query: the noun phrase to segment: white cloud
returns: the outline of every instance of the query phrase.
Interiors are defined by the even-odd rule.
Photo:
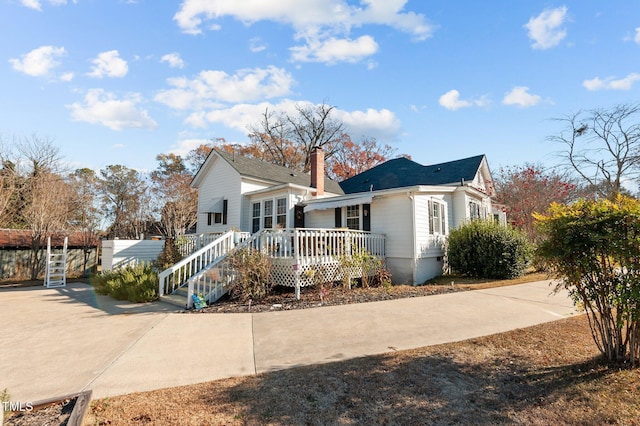
[[[124,77],[128,72],[128,65],[126,61],[119,57],[119,52],[115,50],[100,53],[97,58],[92,61],[93,64],[92,71],[88,74],[90,77],[101,78],[105,76],[110,77]]]
[[[9,60],[15,70],[19,71],[31,76],[47,76],[51,70],[61,64],[56,59],[66,54],[64,47],[46,46],[41,46],[24,55],[23,54],[19,60],[14,58]]]
[[[333,64],[340,62],[349,62],[354,63],[374,54],[378,51],[378,45],[372,37],[365,35],[355,40],[347,39],[339,39],[332,37],[324,40],[312,39],[308,39],[308,44],[304,46],[297,46],[290,48],[293,60],[303,62],[319,62]]]
[[[603,90],[630,90],[635,82],[640,80],[640,73],[632,73],[621,79],[615,79],[615,77],[610,77],[603,79],[596,77],[590,80],[585,80],[582,85],[588,90],[592,91]]]
[[[184,62],[180,56],[180,54],[176,52],[166,54],[162,56],[160,61],[161,63],[166,62],[168,63],[170,67],[174,68],[178,68],[180,69],[184,68]]]
[[[337,119],[343,122],[351,135],[363,135],[369,137],[374,137],[379,140],[386,141],[397,139],[399,133],[401,128],[400,121],[393,112],[387,109],[377,110],[369,107],[366,111],[351,111],[335,110]]]
[[[185,157],[189,152],[203,144],[208,144],[212,143],[210,139],[205,139],[192,138],[188,139],[183,139],[178,141],[167,153],[178,155]]]
[[[206,117],[206,111],[199,111],[191,114],[185,119],[185,123],[193,127],[200,128],[206,128],[208,124]]]
[[[453,89],[442,95],[439,99],[439,104],[445,108],[454,111],[459,109],[473,106],[472,102],[460,99],[460,94],[458,90]]]
[[[41,11],[42,10],[41,5],[39,0],[20,0],[21,4],[26,7],[39,11]]]
[[[529,88],[525,86],[516,86],[509,92],[505,96],[501,102],[506,105],[514,105],[525,108],[537,105],[541,101],[541,97],[538,95],[534,95],[529,93]]]
[[[258,101],[259,100],[285,96],[291,92],[291,87],[294,83],[292,76],[284,69],[271,66],[267,68],[259,68],[239,70],[236,74],[230,75],[223,71],[210,70],[200,72],[193,80],[185,77],[168,79],[167,81],[173,88],[159,92],[155,97],[156,101],[180,110],[197,109],[205,107],[215,107],[215,104],[221,102],[228,103]]]
[[[75,76],[76,75],[72,72],[66,72],[61,75],[60,78],[61,81],[68,82],[72,81]]]
[[[474,106],[481,107],[486,107],[490,105],[491,101],[487,94],[471,100],[466,100],[460,99],[460,94],[458,90],[453,89],[440,96],[439,100],[439,104],[443,107],[449,110],[454,111],[462,108],[466,108]]]
[[[634,39],[635,43],[640,44],[640,27],[635,29],[635,35]]]
[[[377,50],[377,45],[371,36],[361,36],[354,42],[349,36],[352,28],[368,25],[384,25],[412,35],[415,40],[424,40],[430,37],[436,28],[425,20],[424,15],[404,10],[408,0],[362,0],[358,5],[352,4],[347,0],[274,0],[267,2],[244,2],[233,0],[184,0],[174,19],[184,32],[192,34],[200,34],[203,22],[230,17],[249,25],[259,21],[272,21],[292,26],[296,33],[295,38],[306,40],[306,46],[297,46],[292,49],[295,60],[320,61],[326,56],[329,62],[343,61],[355,62]],[[354,53],[354,57],[348,56],[349,52]],[[219,24],[214,27],[219,30]]]
[[[533,42],[532,48],[544,50],[556,46],[566,37],[567,33],[563,26],[567,18],[567,7],[564,6],[553,9],[546,9],[536,17],[532,17],[524,26],[528,31],[528,36]]]
[[[114,130],[121,130],[125,128],[154,128],[158,125],[154,120],[149,117],[147,111],[137,108],[142,98],[137,94],[132,94],[123,99],[119,99],[113,94],[100,89],[92,89],[87,92],[83,103],[77,102],[68,106],[71,110],[71,116],[74,121],[86,122],[92,124],[99,124]]]
[[[20,0],[20,3],[24,6],[38,11],[42,11],[42,5],[40,0]],[[67,4],[67,0],[48,0],[48,4],[49,3],[53,5],[60,5]],[[73,0],[73,3],[77,3],[77,0]]]
[[[246,134],[250,133],[248,127],[260,121],[266,109],[277,113],[281,112],[292,115],[297,114],[296,106],[315,106],[310,102],[286,99],[276,104],[265,102],[254,104],[237,104],[227,108],[219,108],[204,112],[195,112],[184,121],[197,127],[205,127],[210,124],[220,124]],[[400,122],[393,112],[386,109],[378,110],[370,108],[365,111],[347,111],[334,109],[331,116],[344,123],[347,131],[355,138],[361,135],[372,137],[385,141],[397,139],[400,132]]]
[[[266,50],[268,46],[260,37],[254,37],[249,40],[249,48],[251,52],[256,53]]]

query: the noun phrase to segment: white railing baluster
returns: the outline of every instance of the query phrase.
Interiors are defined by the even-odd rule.
[[[203,269],[217,258],[225,254],[226,250],[221,250],[222,246],[227,250],[229,246],[229,240],[233,241],[234,232],[230,231],[215,239],[199,250],[193,253],[159,274],[159,296],[171,293],[181,286],[186,284],[189,279]]]
[[[314,282],[301,275],[307,272],[310,265],[335,265],[343,256],[349,256],[364,250],[377,257],[385,257],[385,235],[351,230],[296,228],[294,229],[283,229],[263,230],[253,235],[246,233],[238,234],[235,241],[232,232],[225,234],[170,268],[160,274],[159,295],[171,293],[180,286],[189,285],[187,306],[192,307],[192,294],[202,294],[209,302],[209,296],[215,300],[224,294],[235,273],[225,260],[228,253],[235,248],[248,247],[259,250],[272,258],[289,258],[289,262],[279,263],[280,267],[291,268],[289,272],[281,271],[279,276],[286,280],[274,283],[296,287],[296,296],[299,296],[300,287]],[[286,274],[293,274],[294,279],[286,278]]]

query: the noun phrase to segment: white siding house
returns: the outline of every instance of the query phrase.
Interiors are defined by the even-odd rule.
[[[323,200],[313,200],[306,203],[305,209],[307,222],[319,227],[343,226],[386,235],[386,263],[392,274],[394,282],[420,284],[442,273],[445,255],[443,246],[450,229],[456,228],[467,221],[479,218],[496,218],[503,223],[507,221],[503,212],[494,208],[491,198],[493,192],[491,175],[485,155],[429,166],[423,166],[405,158],[391,160],[340,183],[345,195]],[[359,216],[357,220],[353,218],[349,223],[349,216]],[[334,213],[328,212],[329,208],[336,209]]]
[[[198,212],[197,233],[221,232],[233,229],[251,233],[264,228],[293,228],[296,224],[296,205],[301,211],[303,201],[310,199],[334,196],[344,194],[338,183],[325,178],[320,182],[313,182],[309,174],[294,172],[286,168],[219,150],[213,150],[194,177],[191,186],[198,189]],[[319,155],[318,162],[324,163],[323,157]]]
[[[312,159],[312,176],[262,162],[214,150],[194,178],[192,186],[199,189],[198,218],[198,232],[222,231],[234,228],[253,233],[264,228],[315,228],[326,229],[345,228],[385,235],[386,263],[392,274],[394,283],[420,284],[442,273],[444,262],[443,244],[450,230],[467,221],[477,218],[496,218],[506,224],[504,213],[494,207],[491,198],[493,192],[491,174],[484,155],[428,166],[424,166],[405,158],[390,160],[340,183],[318,177],[324,176],[324,162],[321,153]]]

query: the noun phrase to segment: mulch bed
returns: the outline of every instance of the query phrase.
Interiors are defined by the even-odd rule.
[[[57,403],[40,408],[37,408],[32,411],[19,412],[15,413],[10,413],[9,417],[4,419],[4,426],[21,426],[66,425],[74,409],[77,397],[73,398],[65,399]]]
[[[367,288],[355,287],[348,289],[338,283],[331,286],[325,286],[324,291],[317,287],[307,287],[301,289],[300,299],[296,300],[293,288],[281,287],[274,288],[271,294],[257,302],[240,302],[232,300],[226,295],[218,301],[203,309],[186,311],[192,313],[251,313],[313,308],[324,306],[331,306],[388,300],[411,297],[417,297],[449,293],[468,290],[468,288],[456,285],[425,285],[421,286],[395,285],[388,288],[380,287],[371,287]]]

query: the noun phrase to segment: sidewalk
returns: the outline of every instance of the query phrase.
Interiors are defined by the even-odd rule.
[[[553,296],[548,281],[506,287],[371,303],[253,314],[177,314],[175,308],[160,302],[137,305],[94,294],[92,287],[77,282],[60,289],[46,289],[39,287],[0,290],[0,324],[5,325],[0,341],[0,357],[3,367],[0,373],[0,390],[7,388],[13,400],[34,401],[92,388],[96,398],[189,384],[292,367],[333,361],[472,338],[560,319],[574,313],[574,307],[565,292]]]

